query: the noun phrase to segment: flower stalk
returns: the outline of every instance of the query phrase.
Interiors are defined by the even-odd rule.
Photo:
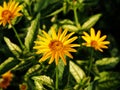
[[[55,90],[58,90],[58,86],[59,84],[58,85],[59,79],[59,78],[58,74],[59,76],[58,65],[56,65],[56,79],[55,86]]]
[[[19,43],[20,43],[21,48],[24,49],[24,46],[16,30],[14,26],[11,24],[13,30],[17,38]]]
[[[89,62],[88,71],[88,76],[90,76],[90,73],[93,65],[94,57],[93,58],[94,53],[94,49],[92,47],[91,54]]]
[[[77,8],[74,4],[73,9],[74,15],[75,23],[78,28],[82,27],[81,26],[78,20],[77,12]]]

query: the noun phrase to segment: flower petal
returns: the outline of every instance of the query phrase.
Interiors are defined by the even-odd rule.
[[[63,53],[60,53],[60,56],[63,61],[63,62],[66,66],[66,60]]]
[[[61,40],[63,43],[72,36],[75,32],[73,32],[67,35]]]
[[[58,65],[59,55],[57,51],[55,54],[55,61],[56,65]],[[61,54],[61,53],[60,52],[60,54]]]
[[[67,27],[60,36],[59,40],[62,41],[66,34],[67,34],[68,30]]]
[[[55,53],[52,53],[49,63],[50,64],[54,61],[55,57]]]
[[[99,30],[96,35],[95,40],[98,40],[100,38],[101,32],[100,30]]]
[[[70,44],[71,43],[77,39],[79,37],[75,36],[71,38],[64,42],[64,45]]]
[[[71,55],[72,54],[67,51],[65,51],[65,55],[66,55],[71,58],[73,59],[73,56]]]
[[[91,42],[91,38],[89,37],[90,38],[83,36],[82,37],[86,42],[90,43]]]
[[[94,40],[95,38],[95,31],[92,27],[90,30],[91,35],[91,39]]]
[[[51,27],[52,35],[52,39],[57,39],[57,34],[56,36],[55,28],[53,27]]]
[[[99,42],[104,41],[105,40],[107,36],[105,35],[101,37],[98,41]]]
[[[45,61],[46,60],[51,56],[52,52],[48,51],[50,52],[46,52],[43,56],[39,61],[42,62],[40,61]]]
[[[53,39],[49,36],[51,35],[49,35],[44,31],[42,31],[45,36],[47,39],[51,40]]]

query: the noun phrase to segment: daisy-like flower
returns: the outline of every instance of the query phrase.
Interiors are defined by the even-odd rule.
[[[92,27],[90,30],[90,35],[88,34],[89,33],[83,32],[84,36],[81,37],[87,42],[82,44],[88,47],[92,47],[96,50],[98,50],[102,52],[104,51],[101,49],[106,49],[109,47],[105,45],[110,44],[110,42],[108,41],[104,41],[107,37],[107,35],[105,35],[101,37],[100,38],[101,32],[99,29],[96,35],[95,32],[95,31]]]
[[[39,41],[35,41],[35,46],[32,48],[37,50],[36,54],[43,54],[42,58],[39,61],[41,62],[47,60],[49,58],[50,58],[49,63],[50,64],[55,60],[56,65],[58,65],[59,59],[60,58],[62,59],[65,65],[66,65],[66,60],[65,56],[67,56],[71,58],[73,58],[73,57],[70,52],[74,52],[78,51],[73,48],[74,47],[78,47],[81,45],[77,44],[70,44],[77,39],[77,36],[75,36],[71,38],[70,37],[75,33],[73,32],[72,32],[68,34],[67,35],[68,30],[66,28],[62,33],[62,31],[61,27],[58,31],[58,34],[56,34],[55,29],[54,27],[51,27],[52,33],[51,35],[48,34],[44,31],[42,31],[42,32],[44,36],[42,36],[38,35],[38,37]]]
[[[2,75],[2,79],[0,79],[0,88],[6,89],[10,84],[11,81],[13,77],[13,74],[9,71],[7,72]]]
[[[7,4],[4,0],[3,4],[3,8],[1,5],[0,8],[0,26],[2,23],[4,27],[7,23],[11,24],[11,20],[14,19],[14,18],[22,15],[19,11],[22,10],[22,5],[19,5],[19,2],[15,2],[14,0],[10,0]]]

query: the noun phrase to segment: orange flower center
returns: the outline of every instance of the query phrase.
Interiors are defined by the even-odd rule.
[[[2,81],[0,83],[0,87],[3,88],[7,88],[8,85],[9,87],[10,83],[10,79],[8,77],[4,77]]]
[[[4,10],[2,13],[2,17],[6,20],[10,20],[12,16],[12,13],[8,10]]]
[[[27,90],[27,86],[25,85],[20,85],[20,90]]]
[[[62,49],[63,47],[63,43],[57,40],[54,40],[50,42],[49,47],[51,50],[58,51]]]
[[[91,40],[91,46],[95,48],[99,45],[98,44],[97,41],[93,40],[92,42]]]

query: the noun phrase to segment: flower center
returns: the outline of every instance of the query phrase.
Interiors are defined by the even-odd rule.
[[[10,20],[12,16],[12,13],[8,10],[4,10],[2,13],[2,17],[6,20]]]
[[[95,48],[96,48],[98,44],[97,41],[93,40],[92,42],[91,40],[91,46]]]
[[[27,86],[26,85],[22,85],[20,86],[21,90],[27,90]]]
[[[50,42],[49,47],[51,50],[59,51],[60,50],[64,47],[63,46],[62,42],[61,42],[57,40],[54,40]]]

